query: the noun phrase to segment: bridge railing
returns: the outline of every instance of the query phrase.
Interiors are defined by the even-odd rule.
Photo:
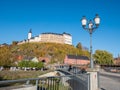
[[[74,83],[75,82],[73,82],[67,79],[73,78],[73,75],[67,75],[65,76],[57,76],[49,77],[35,78],[27,79],[13,80],[0,81],[0,90],[76,90],[74,89],[72,88],[74,87],[69,86]],[[65,82],[63,82],[63,80],[68,80]]]
[[[98,90],[99,88],[99,72],[98,74],[99,70],[98,68],[93,68],[95,69],[88,68],[86,72],[83,68],[83,70],[80,70],[80,69],[76,67],[74,68],[70,68],[70,67],[67,69],[63,67],[61,68],[57,68],[59,69],[63,72],[68,73],[66,74],[70,73],[70,75],[77,75],[74,77],[74,81],[75,79],[79,84],[80,85],[76,85],[80,88],[77,90]],[[72,90],[76,90],[78,89],[74,89]]]
[[[90,73],[85,73],[81,74],[83,73],[79,74],[75,73],[75,74],[65,70],[61,69],[58,69],[56,70],[62,73],[62,75],[72,75],[72,77],[68,77],[67,76],[66,81],[69,81],[69,84],[72,88],[72,90],[90,90]],[[64,81],[63,80],[63,82],[64,82]]]

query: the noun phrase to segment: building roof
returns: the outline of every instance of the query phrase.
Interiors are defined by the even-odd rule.
[[[31,39],[34,39],[36,37],[31,37]]]
[[[71,34],[64,32],[62,33],[70,36],[71,36]]]
[[[47,32],[45,33],[41,33],[44,34],[50,34],[59,35],[63,35],[58,33]]]
[[[114,60],[120,60],[120,57],[116,57],[118,58],[114,58]]]
[[[41,34],[52,34],[57,35],[61,35],[65,34],[71,36],[71,34],[64,32],[62,33],[64,34],[55,33],[51,32],[48,32],[44,33]]]
[[[32,33],[32,29],[30,29],[29,33]]]
[[[88,60],[90,59],[86,56],[74,55],[68,55],[66,56],[70,59],[80,59],[84,60]]]

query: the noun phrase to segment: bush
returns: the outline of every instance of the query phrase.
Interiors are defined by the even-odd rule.
[[[41,62],[37,62],[22,60],[24,61],[19,62],[18,65],[20,67],[28,67],[35,68],[39,68],[39,69],[44,67],[43,63]]]

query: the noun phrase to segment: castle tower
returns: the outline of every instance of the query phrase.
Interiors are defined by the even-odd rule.
[[[28,33],[28,39],[31,39],[32,37],[32,29],[30,29],[30,31]]]

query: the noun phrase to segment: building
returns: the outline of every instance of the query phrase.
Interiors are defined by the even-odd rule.
[[[66,55],[65,59],[64,60],[64,64],[75,65],[88,65],[90,62],[89,58],[87,56],[73,55]]]
[[[70,34],[66,33],[65,32],[61,34],[55,33],[50,33],[52,32],[47,33],[43,33],[37,36],[33,37],[32,36],[32,31],[30,28],[30,31],[28,33],[28,39],[26,40],[21,41],[17,44],[22,44],[28,42],[45,42],[56,43],[67,44],[72,45],[72,36]]]
[[[114,58],[114,64],[116,65],[120,65],[120,57],[116,58]]]
[[[0,43],[0,47],[7,46],[9,46],[9,44],[5,43],[1,44]]]

